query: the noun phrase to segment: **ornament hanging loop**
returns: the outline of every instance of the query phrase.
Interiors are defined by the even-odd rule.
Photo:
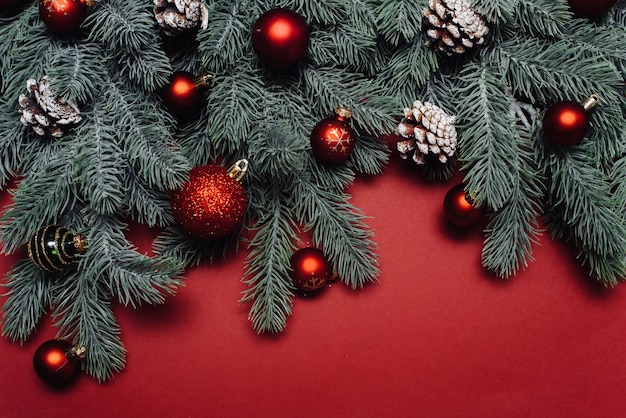
[[[598,96],[594,94],[582,100],[580,103],[587,112],[590,112],[594,110],[598,106],[599,102],[599,96]]]
[[[349,108],[341,106],[339,106],[335,109],[335,113],[339,118],[346,119],[350,119],[352,116],[352,112]]]
[[[66,353],[66,358],[71,362],[77,362],[81,360],[86,356],[86,352],[87,350],[85,346],[80,344],[79,344],[72,346]]]
[[[214,78],[212,75],[208,74],[204,74],[197,77],[193,80],[194,87],[199,88],[206,88],[210,87],[212,82]]]
[[[242,159],[235,162],[228,170],[227,174],[232,178],[237,181],[241,181],[245,175],[247,171],[249,164],[248,160]]]

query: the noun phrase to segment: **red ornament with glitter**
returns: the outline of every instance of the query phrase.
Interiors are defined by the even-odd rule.
[[[248,160],[239,160],[227,170],[223,167],[218,165],[206,165],[193,168],[189,175],[189,180],[178,190],[172,196],[171,204],[174,217],[177,223],[191,235],[197,238],[208,240],[223,238],[234,232],[241,223],[247,208],[247,193],[241,182],[246,172],[248,165]]]
[[[464,184],[458,184],[450,189],[447,193],[444,199],[444,215],[449,222],[460,227],[469,227],[474,225],[481,219],[484,214],[484,209],[479,207],[474,206],[472,198],[466,193]]]
[[[87,8],[95,5],[95,0],[39,0],[39,11],[41,19],[50,30],[57,33],[71,33],[78,30],[86,17],[87,13]]]
[[[72,346],[69,342],[62,340],[49,340],[40,345],[35,352],[33,358],[33,366],[36,373],[45,383],[52,385],[63,385],[69,382],[76,377],[80,370],[80,362],[84,356],[86,351],[85,347],[80,345]]]
[[[617,0],[568,0],[570,7],[576,16],[586,18],[596,17],[604,14],[608,12],[617,2]]]
[[[338,107],[335,111],[335,116],[324,119],[316,124],[312,131],[310,138],[312,150],[315,157],[322,162],[331,163],[339,163],[344,161],[349,158],[354,149],[356,140],[356,136],[352,128],[348,125],[348,121],[351,117],[351,111],[343,107]]]
[[[545,137],[551,143],[562,146],[568,146],[575,145],[581,142],[586,135],[590,127],[590,115],[592,110],[597,106],[598,100],[597,96],[592,96],[580,102],[568,101],[564,101],[553,104],[546,112],[543,119],[543,129]]]
[[[332,268],[330,263],[321,250],[313,247],[306,247],[298,250],[290,257],[290,268],[291,266],[290,276],[295,286],[302,291],[316,291],[324,287],[332,277]]]
[[[165,105],[170,113],[180,120],[189,118],[196,114],[200,109],[202,104],[204,90],[209,87],[212,77],[209,75],[204,75],[197,77],[190,73],[185,71],[175,71],[171,77],[169,84],[164,87],[161,91],[161,97]]]
[[[294,11],[280,8],[267,11],[260,16],[253,26],[251,37],[253,49],[261,61],[268,66],[277,68],[292,66],[302,59],[306,53],[309,45],[309,28],[304,18]]]

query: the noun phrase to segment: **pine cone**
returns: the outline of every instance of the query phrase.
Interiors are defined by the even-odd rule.
[[[172,36],[178,35],[187,29],[194,28],[200,25],[201,29],[206,29],[208,25],[208,11],[203,0],[154,0],[155,5],[153,10],[157,21],[167,35]]]
[[[489,30],[484,20],[474,9],[468,0],[429,0],[429,8],[424,9],[424,13],[427,34],[430,39],[425,44],[434,49],[445,53],[449,56],[462,53],[476,45],[482,45]]]
[[[407,159],[412,153],[412,159],[419,165],[427,163],[425,157],[429,155],[436,156],[441,163],[446,163],[455,153],[457,142],[457,133],[454,125],[455,117],[449,116],[440,108],[428,102],[415,101],[412,109],[405,109],[405,116],[398,126],[398,131],[401,136],[408,139],[397,142],[397,148],[403,158]]]
[[[34,79],[27,80],[27,87],[28,93],[20,95],[18,100],[20,107],[21,118],[20,119],[23,124],[31,127],[36,134],[43,136],[61,137],[67,129],[77,124],[81,121],[80,111],[75,104],[58,98],[56,93],[52,91],[47,76],[45,76],[38,82]]]

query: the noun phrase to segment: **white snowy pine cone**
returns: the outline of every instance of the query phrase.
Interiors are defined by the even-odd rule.
[[[431,47],[448,55],[461,54],[477,45],[484,45],[485,37],[489,31],[482,16],[478,14],[468,0],[429,0],[429,7],[423,10],[426,27],[426,32],[428,36],[427,46]]]
[[[397,148],[402,158],[406,159],[411,155],[414,162],[420,165],[426,163],[426,156],[431,155],[436,156],[441,163],[447,163],[449,158],[455,155],[457,144],[457,134],[455,126],[455,117],[447,115],[441,108],[428,102],[423,103],[419,100],[414,102],[413,107],[405,109],[405,116],[398,126],[398,132],[405,140],[397,142]]]
[[[20,107],[21,118],[20,119],[23,124],[31,127],[36,134],[43,136],[61,137],[67,129],[77,124],[82,120],[79,109],[73,103],[58,98],[56,93],[51,89],[48,77],[44,76],[39,82],[34,79],[27,80],[27,94],[20,95],[18,100]]]
[[[175,36],[188,29],[194,28],[198,26],[202,29],[206,29],[208,25],[208,11],[203,0],[154,0],[155,5],[153,9],[154,14],[157,21],[167,35],[171,36]]]

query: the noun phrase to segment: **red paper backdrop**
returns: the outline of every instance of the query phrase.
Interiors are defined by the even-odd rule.
[[[31,367],[34,348],[56,334],[49,317],[44,318],[32,340],[22,346],[0,339],[0,417],[132,416],[149,417],[414,417],[623,417],[626,412],[626,328],[626,286],[605,290],[578,266],[571,248],[543,236],[529,268],[507,281],[492,277],[480,267],[481,229],[462,232],[448,227],[440,214],[444,194],[455,182],[427,184],[407,165],[394,160],[381,176],[358,180],[350,189],[353,203],[371,217],[367,222],[375,230],[380,254],[381,282],[356,292],[337,282],[316,298],[296,298],[286,331],[280,336],[256,335],[246,318],[249,306],[237,303],[245,286],[241,281],[246,250],[213,265],[190,269],[185,286],[163,306],[138,309],[115,306],[128,356],[126,369],[104,385],[84,375],[65,391],[53,391],[38,380]],[[154,232],[138,229],[132,235],[139,246],[147,249]],[[13,260],[2,256],[0,272],[7,272]]]

